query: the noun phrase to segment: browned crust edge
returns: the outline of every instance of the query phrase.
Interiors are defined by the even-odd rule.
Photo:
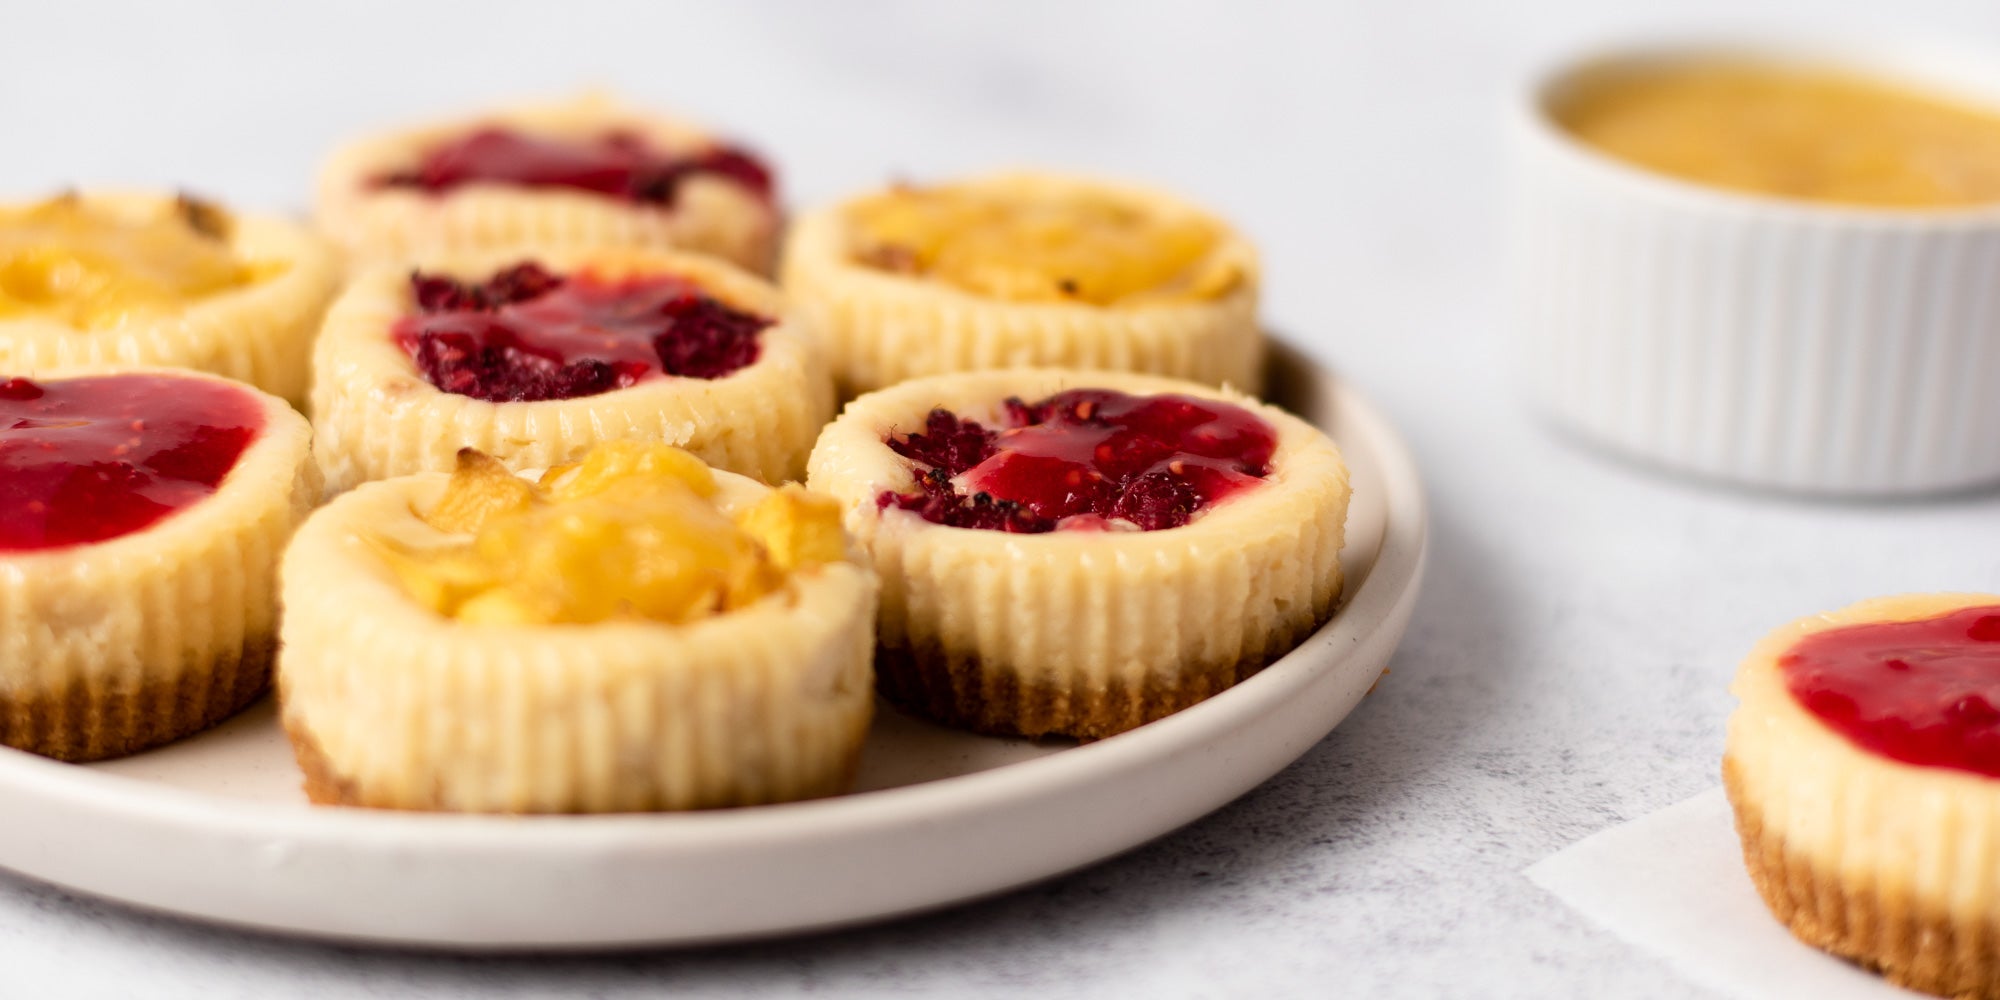
[[[257,699],[269,687],[276,642],[268,636],[246,642],[240,651],[191,666],[177,675],[140,668],[139,674],[168,674],[168,679],[148,679],[131,688],[111,683],[72,682],[57,691],[20,697],[0,696],[0,744],[67,762],[87,762],[128,755],[169,743],[217,725]]]
[[[1960,998],[2000,998],[2000,921],[1965,922],[1900,892],[1884,892],[1877,885],[1844,881],[1805,853],[1791,850],[1781,830],[1767,824],[1756,802],[1752,802],[1734,760],[1725,755],[1722,771],[1726,792],[1734,810],[1746,866],[1766,906],[1800,941],[1860,964],[1898,985],[1936,995]]]
[[[303,776],[302,788],[309,801],[316,805],[411,811],[461,812],[444,803],[443,790],[439,789],[421,803],[410,805],[389,803],[371,798],[360,784],[340,773],[309,730],[284,717],[283,728]],[[816,798],[837,795],[851,788],[858,773],[863,741],[857,740],[838,770],[834,781],[802,798]],[[762,800],[737,802],[719,802],[702,808],[720,808],[765,804]],[[668,811],[662,809],[634,811]]]
[[[1163,671],[1139,687],[1116,682],[1101,688],[1061,682],[1025,683],[1014,671],[987,668],[977,657],[951,656],[938,649],[923,654],[906,648],[878,647],[875,666],[879,693],[900,710],[949,726],[987,735],[1028,737],[1069,736],[1089,741],[1115,735],[1186,709],[1250,677],[1297,645],[1290,641],[1265,660],[1217,664],[1184,664],[1170,674]]]
[[[303,776],[302,788],[309,801],[317,805],[367,806],[354,783],[338,774],[318,743],[308,731],[286,719],[282,726]]]

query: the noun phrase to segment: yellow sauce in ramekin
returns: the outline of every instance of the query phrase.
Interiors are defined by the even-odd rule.
[[[1550,104],[1554,121],[1579,140],[1618,159],[1682,179],[1726,189],[1836,204],[1898,208],[1943,208],[2000,203],[2000,114],[1838,68],[1720,59],[1612,67],[1578,80]]]

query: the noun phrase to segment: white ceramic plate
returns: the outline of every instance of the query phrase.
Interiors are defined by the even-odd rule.
[[[848,924],[967,900],[1086,866],[1178,828],[1241,795],[1302,754],[1345,717],[1381,674],[1408,622],[1421,578],[1426,530],[1421,486],[1404,446],[1380,414],[1332,376],[1281,344],[1274,365],[1273,398],[1332,432],[1351,466],[1354,494],[1343,561],[1349,588],[1341,611],[1298,649],[1239,686],[1184,712],[1125,734],[1086,745],[996,739],[951,732],[883,710],[867,746],[857,793],[834,799],[706,813],[506,818],[396,813],[309,806],[268,703],[199,737],[125,760],[75,767],[0,748],[0,866],[76,890],[149,908],[238,926],[327,938],[468,949],[581,949],[739,939]]]

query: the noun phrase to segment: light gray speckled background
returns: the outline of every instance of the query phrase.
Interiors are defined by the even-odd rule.
[[[2000,41],[2000,7],[1987,0],[1853,4],[1537,0],[1188,9],[1149,4],[749,4],[688,9],[551,0],[484,3],[475,14],[381,1],[295,10],[245,3],[186,11],[14,0],[0,24],[0,192],[22,195],[75,180],[191,184],[242,204],[301,205],[315,159],[338,137],[381,122],[598,81],[726,123],[779,160],[795,202],[811,203],[896,173],[922,177],[1003,162],[1045,162],[1148,177],[1209,201],[1250,229],[1268,253],[1271,316],[1385,404],[1410,437],[1431,487],[1436,521],[1429,588],[1391,678],[1332,736],[1277,779],[1202,823],[1104,866],[1002,899],[871,929],[715,951],[558,960],[437,958],[289,943],[153,919],[0,876],[0,996],[172,998],[833,995],[1214,996],[1695,996],[1668,968],[1586,924],[1518,875],[1521,868],[1592,831],[1679,800],[1713,784],[1732,661],[1770,625],[1881,591],[2000,588],[2000,501],[1990,496],[1922,505],[1819,505],[1700,489],[1654,478],[1553,441],[1514,407],[1499,373],[1497,108],[1515,74],[1543,54],[1603,34],[1702,24],[1807,25],[1871,15],[1879,25]]]

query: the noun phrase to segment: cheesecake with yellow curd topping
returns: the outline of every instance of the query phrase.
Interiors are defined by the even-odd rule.
[[[333,251],[300,227],[273,217],[234,215],[217,206],[188,197],[71,192],[37,203],[0,207],[0,371],[30,375],[81,367],[116,365],[186,367],[240,380],[296,403],[304,398],[312,338],[339,279]]]
[[[516,477],[488,455],[466,449],[454,471],[372,482],[337,499],[309,519],[286,554],[282,577],[286,614],[278,676],[283,720],[315,802],[403,809],[522,813],[647,811],[758,804],[838,793],[850,783],[871,715],[876,578],[852,559],[836,505],[795,485],[775,489],[708,467],[687,451],[618,440],[534,477]]]
[[[773,287],[723,261],[695,254],[602,248],[543,252],[528,259],[505,253],[424,259],[413,269],[381,266],[359,273],[330,312],[317,345],[312,401],[319,456],[331,491],[418,471],[450,471],[460,448],[476,448],[517,469],[545,468],[574,460],[600,441],[623,439],[660,442],[686,448],[715,466],[773,483],[800,478],[815,435],[833,413],[832,386],[823,361]]]
[[[1292,415],[1231,390],[1152,376],[1055,368],[933,375],[859,397],[822,434],[810,460],[809,485],[841,501],[848,527],[883,580],[878,686],[891,703],[940,722],[986,733],[1104,738],[1156,720],[1221,692],[1282,656],[1330,616],[1343,586],[1339,560],[1350,489],[1340,451],[1324,434]]]
[[[995,368],[1049,366],[1146,372],[1257,391],[1264,346],[1257,318],[1259,273],[1255,250],[1224,221],[1171,195],[1134,185],[1045,173],[1016,171],[931,186],[899,186],[851,199],[799,218],[787,243],[782,273],[784,288],[827,345],[840,390],[850,396],[923,375]]]
[[[1723,771],[1750,875],[1771,912],[1804,942],[1872,967],[1900,985],[1948,997],[2000,997],[2000,594],[1933,594],[1880,598],[1792,623],[1767,636],[1742,663],[1731,690],[1741,702],[1729,721]]]
[[[676,249],[711,254],[762,274],[770,271],[780,226],[773,173],[757,156],[681,119],[630,106],[603,94],[587,94],[570,100],[518,105],[470,117],[364,137],[336,151],[321,172],[316,215],[321,228],[350,253],[363,260],[402,262],[414,257],[502,250],[520,252],[598,246]]]

